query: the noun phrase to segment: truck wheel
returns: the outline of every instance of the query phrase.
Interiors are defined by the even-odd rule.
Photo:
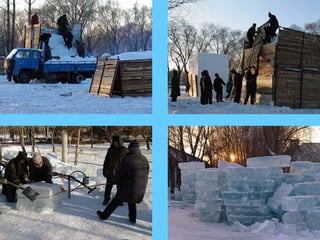
[[[31,75],[30,74],[28,71],[23,71],[19,74],[18,81],[20,83],[29,83],[30,79],[31,79]]]
[[[74,83],[82,83],[80,82],[84,80],[84,79],[83,75],[79,74],[80,75],[75,75],[74,79]]]

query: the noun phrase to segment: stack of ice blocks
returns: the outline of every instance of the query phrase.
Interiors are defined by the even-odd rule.
[[[219,222],[225,213],[223,207],[223,203],[221,197],[221,192],[225,187],[225,176],[224,172],[217,168],[208,168],[206,169],[201,169],[196,172],[196,181],[195,185],[196,193],[196,200],[194,208],[199,217],[200,221],[211,222]]]
[[[281,184],[283,177],[282,169],[279,167],[273,167],[273,164],[268,164],[268,160],[264,159],[258,159],[257,157],[256,161],[249,161],[251,166],[260,166],[258,167],[234,168],[227,168],[226,173],[229,190],[221,193],[227,210],[227,218],[229,223],[231,224],[237,221],[245,225],[250,225],[256,222],[262,222],[271,217],[270,211],[266,204],[268,198],[272,196],[276,188]]]
[[[278,215],[284,225],[295,225],[297,230],[311,229],[312,230],[320,230],[320,183],[319,179],[320,163],[315,163],[304,161],[297,162],[292,162],[290,174],[285,174],[285,178],[284,182],[277,190],[274,194],[273,197],[268,200],[268,205],[272,212]]]
[[[191,206],[195,203],[196,197],[195,185],[196,179],[196,171],[200,169],[204,169],[206,167],[205,166],[204,162],[182,162],[184,163],[179,163],[178,165],[181,171],[181,186],[182,200],[185,206]]]

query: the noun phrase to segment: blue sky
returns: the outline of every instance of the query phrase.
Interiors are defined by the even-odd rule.
[[[198,26],[204,23],[213,23],[229,27],[234,30],[246,31],[254,21],[259,26],[268,20],[268,13],[269,11],[276,15],[281,26],[288,27],[293,24],[303,27],[307,23],[314,22],[320,19],[320,0],[255,0],[202,0],[194,4],[190,4],[187,8],[181,8],[180,11],[187,11],[186,18],[193,25]]]

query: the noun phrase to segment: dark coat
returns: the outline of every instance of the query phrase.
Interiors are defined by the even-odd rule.
[[[200,102],[201,104],[205,104],[212,103],[212,82],[210,76],[206,73],[204,74],[203,74],[200,80],[201,93]]]
[[[275,31],[279,26],[279,24],[278,20],[275,15],[270,14],[269,18],[269,22],[270,26],[272,29],[273,30]]]
[[[37,168],[34,164],[32,160],[30,160],[28,161],[29,165],[29,177],[31,182],[41,182],[43,181],[47,183],[52,183],[52,166],[50,162],[46,157],[42,157],[43,163],[41,167],[39,168]]]
[[[124,156],[128,153],[128,149],[123,146],[122,140],[119,136],[119,141],[120,147],[118,148],[115,147],[113,142],[112,142],[110,147],[107,152],[104,162],[103,167],[103,173],[104,177],[108,178],[108,179],[113,177],[118,167]]]
[[[214,90],[217,91],[221,90],[223,87],[224,84],[225,86],[225,82],[221,79],[223,78],[217,77],[216,77],[214,81]]]
[[[111,180],[111,184],[117,184],[117,192],[115,197],[120,201],[127,202],[132,204],[136,203],[140,203],[143,199],[145,192],[148,180],[149,168],[149,164],[147,158],[141,154],[140,150],[136,150],[138,151],[133,151],[129,153],[125,156],[121,162],[117,171],[113,178]]]
[[[19,156],[17,156],[17,157],[9,161],[6,167],[5,172],[5,178],[9,181],[13,183],[18,185],[20,184],[24,184],[29,182],[28,171],[28,167],[27,162],[26,160],[23,164],[19,164]]]
[[[248,70],[245,75],[246,81],[246,91],[249,93],[255,93],[257,88],[257,74],[258,76],[257,70],[253,75],[250,70]]]
[[[179,79],[177,75],[173,75],[171,84],[171,97],[176,97],[180,96],[180,84]]]

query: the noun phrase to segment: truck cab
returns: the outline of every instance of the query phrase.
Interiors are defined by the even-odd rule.
[[[41,57],[41,50],[37,49],[17,48],[12,50],[6,58],[4,67],[8,77],[7,77],[10,82],[12,77],[16,83],[27,83],[35,76],[37,71],[39,70]]]

